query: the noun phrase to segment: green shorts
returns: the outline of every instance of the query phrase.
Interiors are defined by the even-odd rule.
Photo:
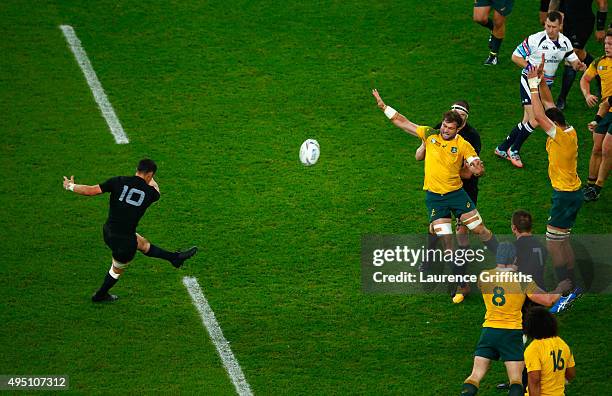
[[[571,229],[575,222],[578,212],[583,204],[584,198],[583,191],[581,189],[571,192],[553,190],[552,197],[552,206],[549,214],[548,225],[550,225],[558,228]]]
[[[523,334],[522,330],[510,329],[499,329],[486,327],[482,329],[480,338],[476,347],[474,355],[486,358],[491,360],[512,361],[524,361],[524,353]]]
[[[504,17],[509,15],[512,11],[514,2],[514,0],[474,0],[474,7],[491,7]]]
[[[462,188],[445,194],[439,194],[427,191],[425,200],[429,215],[429,222],[442,218],[451,218],[451,214],[454,214],[457,219],[463,214],[476,209],[476,206],[464,190]]]
[[[597,124],[596,128],[595,129],[595,133],[600,134],[612,134],[612,112],[608,112]]]

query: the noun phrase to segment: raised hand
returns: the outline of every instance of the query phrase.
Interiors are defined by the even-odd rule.
[[[372,92],[372,94],[375,98],[377,102],[377,106],[381,109],[384,110],[386,106],[379,94],[377,90],[378,89],[373,89]]]
[[[66,176],[63,176],[63,188],[67,190],[68,190],[70,185],[74,185],[74,176],[71,176],[69,180]]]

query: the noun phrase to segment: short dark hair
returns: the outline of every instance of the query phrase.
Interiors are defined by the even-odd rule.
[[[447,111],[443,116],[443,121],[456,123],[456,124],[458,128],[462,126],[464,121],[461,117],[456,111],[452,110],[451,111]]]
[[[157,170],[157,166],[155,162],[150,159],[147,158],[140,160],[137,167],[137,171],[140,172],[147,173],[151,172],[155,174]]]
[[[606,37],[612,37],[612,28],[609,28],[606,32]]]
[[[547,14],[547,19],[551,22],[555,22],[558,20],[561,24],[563,19],[563,18],[561,13],[557,11],[552,11]]]
[[[528,337],[536,339],[542,339],[554,337],[558,335],[558,327],[556,319],[553,314],[548,311],[545,307],[537,306],[529,309],[525,323],[525,333]]]
[[[524,210],[516,210],[512,215],[512,225],[514,225],[519,232],[530,232],[532,229],[532,217],[530,213]]]
[[[561,110],[555,107],[551,107],[553,108],[550,108],[545,111],[545,115],[552,121],[557,123],[558,125],[562,126],[566,126],[566,122],[565,117]]]

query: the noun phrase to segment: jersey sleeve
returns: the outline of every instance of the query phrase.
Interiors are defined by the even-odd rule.
[[[102,191],[102,192],[106,193],[108,192],[112,192],[119,179],[119,177],[114,177],[107,180],[99,185]]]
[[[541,368],[541,363],[538,357],[538,354],[536,349],[536,345],[532,343],[526,349],[524,353],[525,364],[528,372],[537,371],[541,371],[542,367]]]
[[[475,150],[473,146],[468,142],[465,140],[463,140],[462,147],[462,153],[464,157],[469,163],[471,158],[472,160],[474,157],[478,157],[478,155]]]
[[[575,362],[573,353],[572,353],[570,349],[570,356],[567,363],[567,368],[575,367]]]
[[[418,126],[416,130],[416,134],[424,141],[434,130],[432,127],[426,126]]]
[[[516,48],[513,54],[521,57],[525,59],[529,58],[528,57],[532,52],[529,41],[531,37],[530,35],[529,37],[525,38]]]
[[[528,297],[533,295],[537,293],[539,289],[539,288],[535,281],[531,280],[530,282],[523,284],[523,288],[525,293]]]
[[[592,62],[591,63],[585,72],[588,76],[592,78],[596,76],[598,74],[597,69],[597,67],[596,67],[600,59],[599,59]]]
[[[151,189],[151,194],[152,198],[151,201],[152,203],[158,201],[160,198],[160,194],[155,188],[151,186],[150,191]]]

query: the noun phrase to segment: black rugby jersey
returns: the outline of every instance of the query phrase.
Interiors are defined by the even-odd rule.
[[[544,266],[547,259],[547,251],[542,244],[536,237],[531,235],[532,236],[522,236],[514,242],[516,249],[518,270],[524,274],[532,275],[533,279],[540,288],[544,290]]]
[[[159,192],[153,187],[147,184],[145,180],[138,176],[118,176],[110,179],[101,184],[100,187],[103,192],[110,192],[109,209],[108,217],[106,224],[110,227],[110,231],[115,234],[134,234],[139,221],[142,217],[149,206],[160,198]]]

